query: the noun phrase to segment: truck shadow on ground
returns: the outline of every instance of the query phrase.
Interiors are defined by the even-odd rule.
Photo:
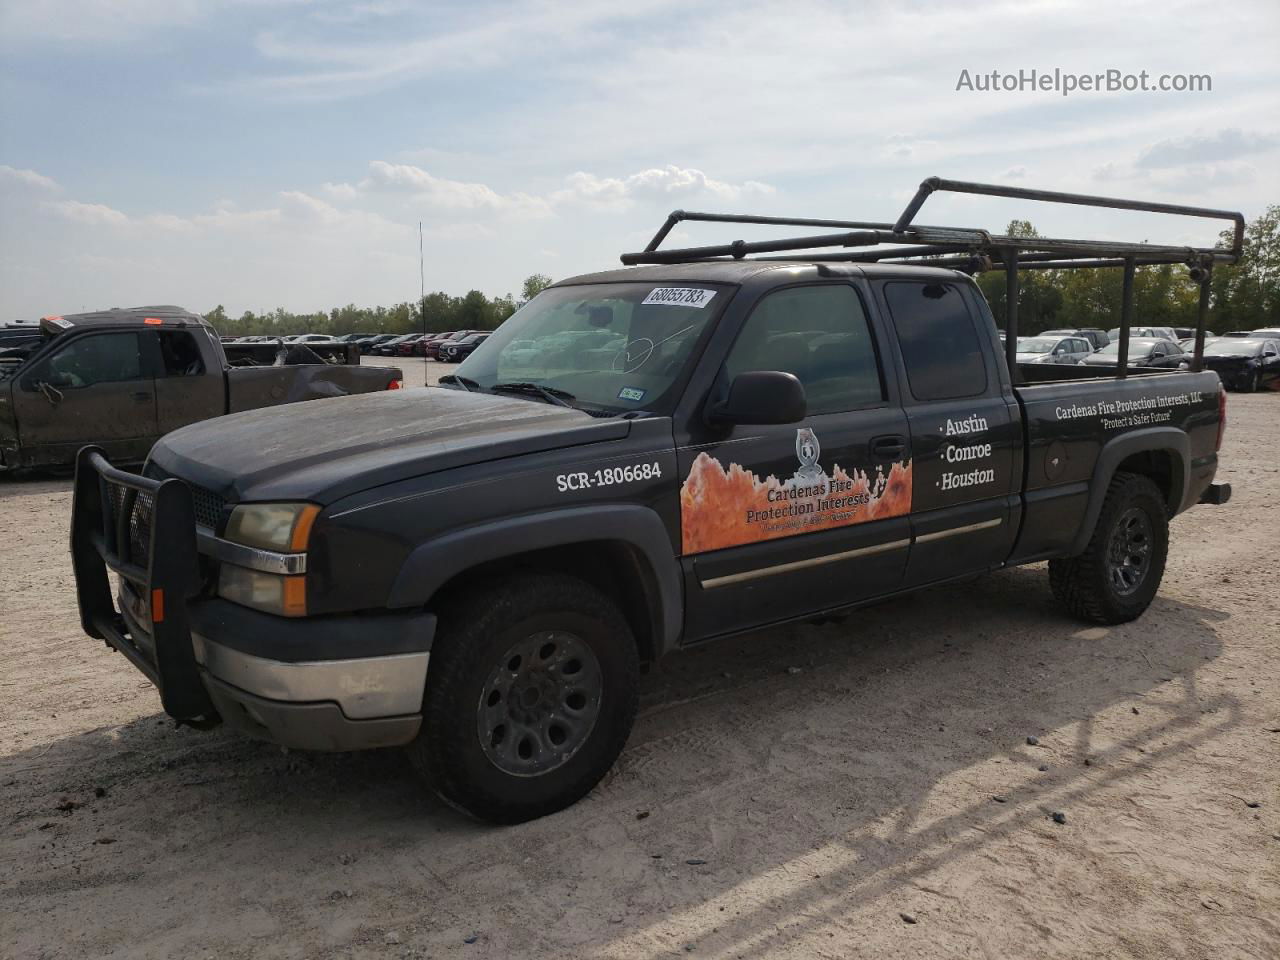
[[[368,929],[376,896],[415,890],[431,898],[430,935],[448,938],[487,924],[492,947],[519,943],[485,907],[516,895],[574,927],[561,941],[552,923],[538,942],[594,944],[589,952],[647,956],[680,947],[746,957],[766,956],[859,902],[909,887],[937,867],[1038,821],[1108,787],[1222,736],[1238,724],[1239,704],[1231,696],[1201,697],[1195,676],[1221,649],[1214,626],[1226,613],[1160,598],[1140,622],[1112,628],[1083,626],[1058,612],[1042,569],[1025,567],[858,611],[839,624],[790,626],[718,643],[670,659],[645,679],[637,728],[619,764],[592,795],[572,809],[530,824],[501,830],[471,823],[426,797],[399,752],[335,755],[289,753],[226,733],[177,730],[158,714],[0,758],[0,780],[12,796],[9,852],[36,862],[20,887],[0,881],[0,889],[32,911],[53,894],[71,893],[78,904],[127,882],[156,904],[148,922],[173,925],[220,882],[284,917],[324,905]],[[965,792],[966,773],[1000,762],[1003,802]],[[577,912],[566,906],[582,888],[605,892],[612,909]],[[680,914],[699,932],[674,944],[664,941],[660,923]],[[769,895],[729,898],[770,877]],[[113,867],[110,852],[128,843],[130,866]],[[64,859],[46,849],[57,840]]]

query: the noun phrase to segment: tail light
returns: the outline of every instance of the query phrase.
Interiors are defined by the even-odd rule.
[[[1220,386],[1219,392],[1218,405],[1219,420],[1216,439],[1215,452],[1220,450],[1223,442],[1227,420],[1227,399],[1225,387]]]
[[[399,379],[393,379],[388,384],[386,388],[388,390],[397,390],[403,388],[403,382]]]

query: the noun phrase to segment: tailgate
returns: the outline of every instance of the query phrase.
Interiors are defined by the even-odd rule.
[[[71,531],[71,547],[77,597],[84,632],[123,654],[158,687],[165,711],[180,721],[197,724],[215,721],[218,717],[199,677],[187,619],[186,603],[201,587],[192,492],[180,479],[154,480],[111,467],[99,447],[86,447],[77,455]],[[119,576],[119,610],[111,594],[109,573]]]

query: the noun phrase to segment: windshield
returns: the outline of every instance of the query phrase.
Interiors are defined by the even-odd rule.
[[[1018,337],[1017,348],[1018,352],[1029,353],[1048,353],[1059,343],[1059,339],[1055,337]]]
[[[1129,356],[1148,354],[1152,348],[1158,341],[1153,339],[1131,339],[1129,343]],[[1118,341],[1114,341],[1101,349],[1096,353],[1105,356],[1118,356],[1120,345]]]
[[[1205,344],[1204,351],[1204,356],[1255,356],[1261,351],[1262,341],[1241,339],[1220,339]]]
[[[467,387],[485,389],[504,384],[532,384],[560,392],[563,399],[597,414],[659,409],[688,365],[698,339],[731,296],[727,290],[708,286],[661,286],[650,282],[552,287],[537,295],[480,344],[458,369],[458,377]]]

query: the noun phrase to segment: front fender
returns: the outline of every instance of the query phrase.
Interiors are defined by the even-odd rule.
[[[622,542],[636,549],[650,569],[657,607],[655,625],[660,632],[654,647],[662,653],[673,649],[679,639],[683,617],[680,569],[666,529],[658,515],[644,506],[616,504],[564,508],[481,524],[457,530],[421,544],[410,553],[393,584],[387,606],[395,608],[427,605],[438,589],[455,576],[484,563],[546,548],[601,541]]]

